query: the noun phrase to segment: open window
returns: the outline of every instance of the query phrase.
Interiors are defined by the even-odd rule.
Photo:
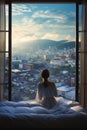
[[[41,81],[40,74],[41,70],[45,68],[46,68],[51,71],[49,72],[51,73],[50,80],[51,80],[56,83],[56,86],[58,90],[58,95],[68,99],[75,100],[76,78],[76,5],[74,4],[12,4],[12,57],[12,100],[30,100],[35,99],[35,96],[37,87],[37,83]]]
[[[6,64],[7,76],[6,80],[8,80],[8,86],[7,84],[4,90],[5,90],[5,98],[11,100],[17,100],[15,101],[21,100],[32,99],[36,96],[35,95],[37,84],[40,80],[40,77],[38,77],[42,68],[47,67],[51,72],[51,80],[55,81],[58,86],[58,88],[60,92],[60,97],[61,95],[64,97],[69,99],[76,100],[78,99],[79,87],[79,75],[78,77],[79,71],[78,72],[79,66],[79,23],[78,18],[80,12],[78,7],[79,7],[78,3],[68,4],[67,3],[61,4],[57,4],[53,3],[45,4],[34,4],[26,3],[28,4],[22,3],[24,4],[18,3],[19,4],[12,3],[14,4],[11,3],[7,4],[8,8],[7,13],[8,32],[6,40],[8,44],[8,53],[6,57]],[[38,44],[34,41],[34,49],[31,49],[32,43],[31,41],[33,37],[34,40],[37,40]],[[70,93],[72,91],[73,95],[72,97]],[[41,46],[43,48],[39,49],[37,49]],[[24,44],[24,43],[26,39],[26,45]],[[19,45],[21,42],[22,46]],[[17,54],[20,52],[19,56]],[[67,7],[69,7],[68,9],[67,11]],[[69,48],[68,44],[70,44]],[[24,54],[25,49],[26,51],[25,53]],[[60,45],[58,43],[59,41]],[[27,51],[26,48],[27,45]],[[35,55],[33,53],[34,51]],[[21,18],[21,23],[20,21]],[[26,27],[27,24],[27,29]],[[24,87],[27,86],[29,87]]]

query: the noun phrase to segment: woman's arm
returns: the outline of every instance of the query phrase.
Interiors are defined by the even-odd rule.
[[[42,95],[40,87],[40,83],[37,88],[36,96],[36,100],[39,101],[42,99]]]
[[[53,88],[54,96],[57,97],[58,95],[58,91],[56,86],[54,82],[53,84]]]

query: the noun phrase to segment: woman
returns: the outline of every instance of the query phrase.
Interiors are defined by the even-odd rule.
[[[55,106],[57,102],[55,98],[56,97],[58,96],[56,87],[54,83],[50,81],[49,80],[50,73],[49,73],[48,69],[45,69],[41,72],[42,82],[38,84],[38,86],[36,96],[36,100],[44,107],[49,109]]]

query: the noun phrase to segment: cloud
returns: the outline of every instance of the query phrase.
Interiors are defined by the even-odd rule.
[[[47,33],[41,38],[44,39],[48,39],[58,41],[61,39],[61,36],[57,34],[51,33]]]
[[[27,5],[21,4],[17,5],[19,4],[14,4],[12,7],[12,15],[23,15],[21,14],[32,12],[31,10]]]
[[[21,24],[20,21],[15,21],[17,22],[13,24],[13,29],[12,27],[13,33],[12,32],[13,39],[13,43],[16,44],[20,43],[25,41],[25,42],[27,41],[39,39],[45,39],[56,40],[56,41],[65,39],[70,40],[72,40],[74,36],[72,36],[73,32],[75,32],[75,28],[74,27],[69,25],[70,26],[66,25],[60,25],[52,23],[51,24],[49,23],[38,24],[38,23],[33,20],[35,19],[30,19],[27,17],[23,17],[25,18],[21,19]]]
[[[66,24],[71,25],[75,25],[75,20],[76,22],[75,18],[76,20],[76,15],[74,11],[69,11],[69,12],[56,9],[46,9],[44,10],[43,8],[42,10],[38,10],[36,11],[32,14],[32,18],[33,18],[38,21],[43,21],[41,22],[45,21],[45,22],[49,21],[49,23],[54,22],[61,25],[64,24],[65,24],[68,25]]]
[[[26,36],[26,35],[19,40],[20,43],[25,42],[34,41],[32,40],[37,40],[37,37],[33,35],[34,36]]]
[[[61,23],[62,22],[63,24],[65,20],[66,22],[66,16],[63,14],[52,13],[50,10],[43,11],[45,10],[41,10],[36,12],[32,15],[32,19],[33,18],[37,19],[36,18],[38,19],[42,19],[43,18],[48,21],[48,20],[51,21],[49,20],[54,20]]]
[[[25,41],[32,40],[40,39],[41,36],[43,32],[41,34],[42,26],[43,25],[38,25],[32,20],[30,20],[25,18],[23,19],[22,19],[21,23],[19,22],[20,23],[16,22],[18,23],[16,24],[17,23],[13,24],[13,27],[12,32],[13,30],[12,35],[13,43],[16,44],[21,42],[25,40]]]
[[[14,15],[25,14],[19,19],[17,19],[13,21],[13,26],[12,31],[13,29],[12,37],[13,35],[13,40],[14,44],[15,44],[28,41],[31,40],[41,39],[45,39],[56,40],[56,41],[61,40],[65,40],[63,39],[69,40],[73,40],[75,36],[75,22],[74,17],[75,19],[75,13],[73,12],[68,12],[68,15],[67,13],[60,10],[54,9],[56,10],[48,9],[48,8],[44,10],[43,7],[40,11],[37,7],[34,11],[31,12],[31,11],[31,6],[24,5],[20,4],[22,5],[14,5],[13,8],[13,13]],[[30,12],[32,13],[30,14],[32,15],[24,15],[28,12]],[[15,16],[12,17],[15,19]]]
[[[66,40],[71,41],[75,41],[75,37],[73,37],[70,35],[66,35],[65,38]]]

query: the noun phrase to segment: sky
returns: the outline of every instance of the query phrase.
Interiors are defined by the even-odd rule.
[[[76,30],[76,15],[75,10],[76,12],[75,4],[13,4],[12,7],[12,34],[13,44],[17,44],[23,42],[27,42],[32,40],[43,39],[48,39],[57,41],[64,40],[68,40],[70,41],[75,40]]]

